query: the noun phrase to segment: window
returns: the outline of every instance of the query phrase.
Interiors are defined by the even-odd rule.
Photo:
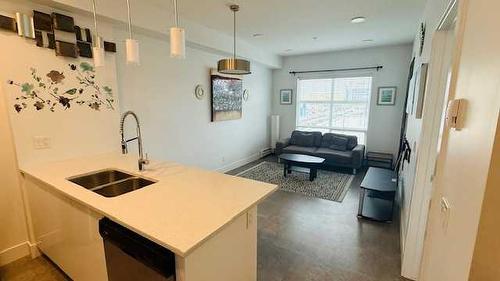
[[[311,79],[304,79],[298,80],[298,87],[296,127],[301,130],[339,133],[343,134],[356,135],[359,143],[365,144],[368,124],[369,104],[371,95],[372,77],[349,77],[345,78]]]

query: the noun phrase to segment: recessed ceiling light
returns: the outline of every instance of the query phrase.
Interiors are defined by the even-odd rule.
[[[315,36],[316,37],[312,37],[313,40],[317,40],[319,38]]]
[[[363,42],[374,42],[374,40],[372,39],[364,39]]]
[[[367,20],[365,19],[367,18],[363,17],[359,16],[361,17],[355,17],[351,19],[351,23],[356,23],[354,24],[363,23]]]
[[[265,35],[261,33],[260,33],[256,33],[251,36],[256,37],[261,37]]]

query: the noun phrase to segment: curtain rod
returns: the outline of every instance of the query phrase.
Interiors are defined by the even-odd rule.
[[[384,67],[379,65],[379,66],[364,67],[354,68],[334,69],[317,70],[301,71],[290,71],[289,73],[293,75],[299,74],[302,73],[312,73],[331,72],[349,71],[362,70],[370,70],[374,69],[377,71],[381,70]]]

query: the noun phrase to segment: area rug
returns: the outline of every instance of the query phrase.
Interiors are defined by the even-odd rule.
[[[318,170],[318,176],[313,182],[309,182],[309,174],[294,171],[285,178],[283,175],[283,164],[272,162],[262,162],[238,174],[236,176],[278,185],[280,190],[291,192],[300,193],[304,195],[338,202],[342,202],[349,188],[354,177],[353,175],[334,172],[332,171]]]

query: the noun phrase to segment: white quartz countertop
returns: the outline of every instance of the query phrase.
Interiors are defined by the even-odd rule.
[[[108,154],[76,159],[20,167],[22,172],[43,182],[69,197],[89,207],[99,213],[184,257],[223,227],[278,189],[275,185],[269,184],[186,166],[171,162],[163,162],[151,161],[145,171],[139,172],[137,166],[137,159],[135,155]],[[86,189],[67,180],[67,178],[109,168],[123,171],[157,181],[155,184],[112,198],[107,198]]]

